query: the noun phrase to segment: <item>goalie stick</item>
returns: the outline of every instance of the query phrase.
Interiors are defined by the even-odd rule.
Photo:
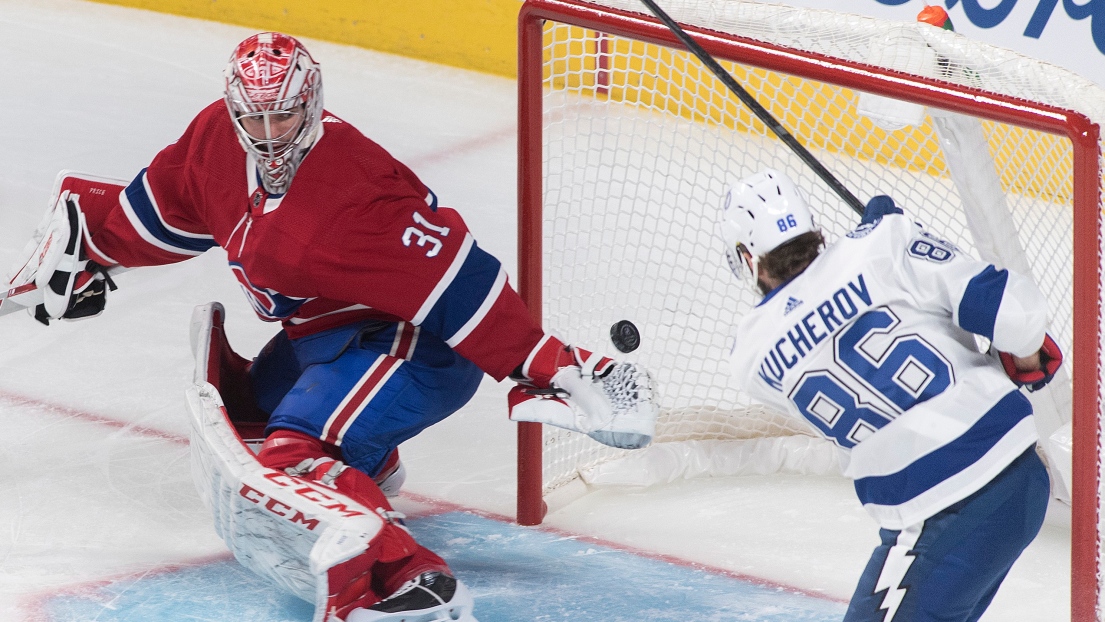
[[[703,48],[664,11],[652,0],[641,0],[649,9],[683,44],[785,144],[827,184],[843,200],[858,214],[863,216],[865,205],[826,168],[763,106],[745,89]]]
[[[5,315],[23,309],[36,306],[42,303],[42,293],[33,281],[23,285],[11,288],[4,293],[0,295],[0,316]]]

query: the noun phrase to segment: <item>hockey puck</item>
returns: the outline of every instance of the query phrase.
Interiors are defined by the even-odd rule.
[[[630,320],[620,320],[611,326],[610,333],[611,340],[614,346],[620,351],[624,353],[630,353],[637,349],[640,345],[641,339],[640,334],[636,326]]]

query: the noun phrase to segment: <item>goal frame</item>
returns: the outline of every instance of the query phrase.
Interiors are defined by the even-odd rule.
[[[1071,549],[1071,621],[1096,622],[1099,605],[1101,446],[1099,395],[1101,391],[1101,323],[1102,210],[1100,192],[1099,127],[1082,113],[972,88],[775,45],[685,24],[681,26],[716,59],[741,63],[861,91],[876,92],[892,89],[896,98],[999,122],[1009,123],[1068,138],[1073,146],[1073,334],[1094,337],[1078,340],[1079,347],[1067,356],[1072,382],[1073,469]],[[542,321],[543,97],[543,24],[548,20],[682,50],[684,45],[655,17],[569,0],[526,0],[520,9],[518,37],[518,290],[536,322]],[[518,423],[517,522],[523,525],[539,525],[546,511],[542,496],[542,424]]]

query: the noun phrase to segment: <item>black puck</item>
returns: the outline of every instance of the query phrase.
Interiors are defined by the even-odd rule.
[[[610,333],[611,340],[614,346],[620,351],[624,353],[629,353],[635,350],[640,346],[641,338],[639,331],[635,325],[629,320],[620,320],[611,326]]]

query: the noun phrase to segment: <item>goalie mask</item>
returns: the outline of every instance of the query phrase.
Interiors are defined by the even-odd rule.
[[[725,198],[719,230],[725,245],[729,267],[741,281],[749,274],[754,282],[757,278],[759,258],[783,244],[805,233],[816,230],[806,201],[791,180],[778,171],[768,169],[733,184]]]
[[[286,192],[297,169],[318,136],[323,108],[321,74],[319,67],[302,44],[290,36],[271,32],[254,35],[241,42],[234,51],[225,72],[225,101],[242,147],[257,159],[263,188],[272,195]]]

